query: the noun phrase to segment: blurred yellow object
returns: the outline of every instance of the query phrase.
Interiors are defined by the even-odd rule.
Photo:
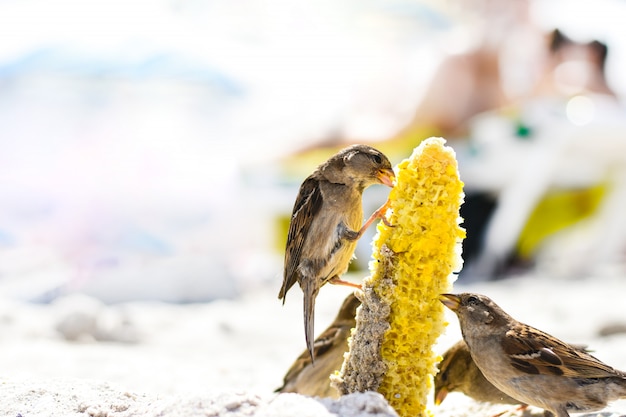
[[[460,180],[454,152],[441,138],[429,138],[415,148],[411,157],[401,162],[396,168],[396,184],[389,196],[391,212],[387,216],[392,228],[380,221],[374,243],[373,259],[370,264],[371,276],[363,281],[362,306],[357,315],[357,323],[352,335],[349,352],[346,356],[341,371],[332,377],[334,386],[343,394],[373,390],[382,393],[400,416],[424,416],[429,414],[426,408],[428,394],[432,387],[432,377],[437,371],[436,364],[440,359],[431,348],[446,326],[443,306],[438,300],[439,294],[451,291],[454,272],[458,272],[462,266],[461,243],[466,233],[460,226],[459,208],[463,200],[463,184]]]
[[[560,190],[549,193],[537,204],[526,223],[520,235],[517,245],[517,255],[522,259],[527,260],[532,258],[540,244],[549,236],[595,214],[608,189],[606,184],[601,184],[593,187],[577,190]]]

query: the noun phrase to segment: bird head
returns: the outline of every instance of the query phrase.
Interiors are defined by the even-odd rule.
[[[362,190],[373,184],[383,184],[393,188],[395,175],[390,162],[383,153],[368,145],[353,145],[342,150],[329,161],[328,168],[325,173],[326,177],[333,182],[340,182],[353,184],[358,188]],[[340,175],[336,181],[331,176]]]
[[[462,330],[466,325],[493,327],[507,320],[509,317],[501,308],[485,295],[470,293],[462,293],[457,295],[453,294],[444,294],[440,295],[440,301],[457,315],[461,324]]]
[[[466,375],[472,361],[471,356],[463,340],[454,345],[444,353],[442,361],[438,365],[439,371],[434,378],[434,386],[435,404],[440,405],[444,400],[449,392],[463,391],[462,384],[466,379]]]

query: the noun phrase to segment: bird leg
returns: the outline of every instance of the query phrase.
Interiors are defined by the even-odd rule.
[[[348,281],[341,280],[338,276],[333,276],[328,282],[335,285],[341,285],[362,289],[362,287],[360,284],[356,284]]]
[[[528,405],[527,404],[523,404],[518,407],[515,408],[512,412],[525,411],[528,407]],[[505,414],[510,412],[509,410],[505,411],[504,411],[493,416],[491,417],[500,417]]]
[[[391,227],[395,227],[389,223],[385,216],[386,211],[390,206],[390,202],[388,199],[383,205],[374,212],[364,224],[357,234],[357,238],[360,238],[370,225],[377,219],[381,219],[386,226]]]

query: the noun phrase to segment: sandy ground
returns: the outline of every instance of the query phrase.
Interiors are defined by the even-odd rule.
[[[48,305],[33,305],[4,298],[0,304],[0,415],[5,416],[258,416],[387,416],[393,414],[381,397],[373,393],[352,395],[337,401],[321,401],[293,394],[276,395],[272,391],[280,385],[285,372],[304,347],[300,294],[295,291],[283,306],[276,298],[274,288],[255,288],[236,300],[222,300],[204,304],[179,305],[151,302],[105,305],[94,299],[79,295],[65,296]],[[626,332],[601,337],[600,331],[614,324],[626,325],[622,304],[626,281],[619,276],[577,280],[557,280],[536,275],[489,283],[457,284],[455,290],[481,292],[491,297],[515,317],[573,343],[587,343],[596,356],[617,368],[626,369]],[[442,406],[430,408],[435,416],[454,417],[489,415],[504,411],[516,415],[509,406],[479,404],[459,394],[450,394]],[[316,330],[320,333],[332,319],[348,289],[331,286],[319,296]],[[461,336],[456,319],[451,315],[448,330],[434,349],[441,353]],[[626,401],[618,401],[597,416],[626,415]]]

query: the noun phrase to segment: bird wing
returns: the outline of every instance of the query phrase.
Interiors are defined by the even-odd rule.
[[[323,201],[319,181],[312,177],[308,177],[302,184],[295,202],[287,238],[283,283],[278,297],[284,301],[287,292],[297,281],[297,269],[300,263],[303,247],[314,219],[321,209]]]
[[[318,359],[327,353],[333,354],[330,350],[335,346],[339,345],[343,346],[345,343],[349,334],[349,330],[342,327],[330,327],[323,332],[314,342],[314,357]],[[304,350],[301,354],[295,361],[285,375],[283,387],[277,389],[276,392],[280,391],[290,382],[294,382],[301,372],[312,364],[311,356],[308,350]],[[343,358],[343,354],[344,350],[338,349],[335,353],[338,358]],[[346,350],[348,348],[346,344]]]
[[[507,332],[503,344],[503,349],[508,356],[512,366],[524,372],[531,374],[541,374],[563,376],[577,378],[599,378],[623,376],[620,372],[602,362],[585,351],[585,349],[567,344],[539,330],[532,328],[523,328],[519,326]]]

